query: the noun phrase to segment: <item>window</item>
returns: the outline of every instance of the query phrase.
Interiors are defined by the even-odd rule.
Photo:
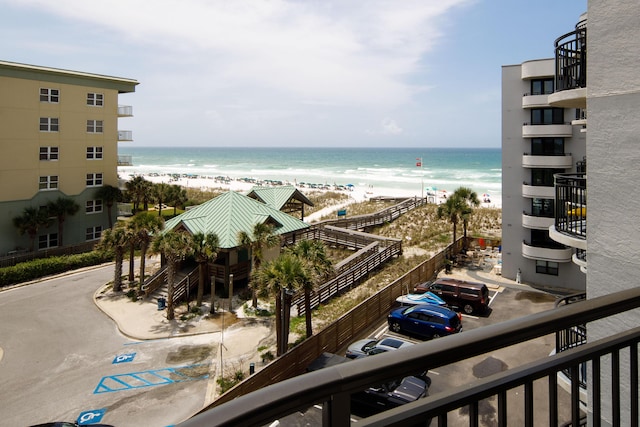
[[[97,93],[88,93],[87,96],[87,105],[92,106],[103,106],[103,94]]]
[[[543,230],[531,229],[531,242],[532,246],[536,247],[552,249],[563,249],[566,247],[550,238],[548,230]]]
[[[38,249],[43,250],[41,249],[46,249],[56,247],[58,246],[58,234],[56,233],[51,233],[46,235],[42,235],[38,237]]]
[[[549,156],[556,155],[564,155],[564,138],[533,138],[531,141],[531,151],[533,155],[545,155]]]
[[[39,190],[53,190],[58,188],[58,176],[43,176],[39,177]]]
[[[532,216],[552,218],[555,216],[554,211],[554,199],[548,199],[532,198]]]
[[[103,211],[103,204],[102,200],[98,199],[99,200],[90,200],[86,202],[86,213],[89,214],[94,213],[98,213]]]
[[[560,108],[537,108],[531,110],[531,125],[543,125],[560,124],[564,124],[564,109]]]
[[[103,174],[101,173],[90,173],[86,175],[86,183],[87,187],[90,187],[101,186],[103,182]]]
[[[553,77],[548,79],[540,79],[531,81],[531,94],[534,95],[552,94],[554,91],[554,81]]]
[[[40,131],[47,132],[58,132],[59,130],[59,119],[57,118],[48,118],[44,117],[46,118],[40,118]]]
[[[103,147],[99,146],[95,146],[97,147],[87,147],[86,156],[87,159],[102,159],[103,157]]]
[[[559,265],[557,262],[544,261],[536,260],[536,273],[552,275],[558,276]]]
[[[95,227],[90,227],[86,228],[86,241],[88,241],[100,239],[102,230],[102,226],[93,226]]]
[[[103,121],[101,120],[87,120],[87,132],[90,133],[102,133],[103,131]]]
[[[59,101],[59,90],[57,89],[41,88],[40,91],[40,101],[43,102],[54,103],[58,103]]]
[[[552,169],[541,168],[537,169],[531,169],[531,180],[533,186],[554,186],[554,174],[561,173],[565,170],[561,169]]]
[[[59,160],[58,153],[59,155],[58,148],[59,147],[55,147],[47,146],[45,147],[40,147],[39,158],[41,160],[48,161],[55,160]]]

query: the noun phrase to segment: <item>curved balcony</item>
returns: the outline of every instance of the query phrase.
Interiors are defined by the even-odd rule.
[[[536,198],[553,199],[555,196],[555,188],[548,186],[536,186],[530,185],[526,183],[523,183],[522,190],[522,196],[528,198]]]
[[[532,125],[528,123],[524,123],[522,129],[522,138],[547,137],[563,137],[567,138],[573,136],[571,123],[543,125]]]
[[[555,218],[553,230],[550,227],[550,234],[553,240],[578,248],[586,249],[587,225],[587,211],[586,174],[583,173],[579,174],[557,174],[554,176],[555,182],[554,193],[555,201]]]
[[[571,168],[573,164],[573,159],[571,154],[557,155],[533,155],[525,153],[522,158],[522,166],[525,168],[545,168],[564,169]]]
[[[118,117],[131,117],[133,116],[132,107],[133,106],[123,105],[118,105],[117,111],[118,115]]]
[[[553,226],[554,218],[535,216],[523,212],[522,219],[522,226],[529,229],[549,229],[550,226]]]
[[[571,262],[572,258],[572,248],[555,248],[534,246],[523,240],[522,247],[522,256],[529,259],[565,263]]]
[[[559,92],[556,92],[547,96],[547,101],[550,106],[562,108],[575,108],[586,109],[587,88],[577,88],[575,89],[570,89]]]
[[[118,130],[118,141],[133,141],[132,135],[132,131],[128,130]]]
[[[541,95],[535,95],[525,94],[522,99],[522,108],[526,109],[529,108],[534,108],[547,107],[550,105],[548,99],[550,95],[545,94]]]
[[[554,68],[554,62],[549,59],[540,59],[538,60],[534,60],[523,62],[521,65],[521,79],[524,80],[536,79],[548,77],[553,77],[555,73]]]
[[[556,92],[581,88],[586,88],[587,76],[587,35],[586,20],[577,23],[575,31],[560,36],[555,42],[555,86]]]

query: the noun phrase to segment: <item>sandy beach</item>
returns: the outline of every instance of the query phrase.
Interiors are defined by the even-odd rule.
[[[318,184],[313,184],[279,181],[281,182],[255,180],[251,181],[244,179],[236,179],[228,177],[219,177],[200,175],[152,174],[138,174],[152,183],[164,183],[203,190],[220,189],[244,193],[249,192],[254,186],[295,185],[301,192],[324,191],[337,191],[350,195],[350,201],[344,204],[360,202],[377,197],[427,197],[430,203],[445,203],[447,196],[456,189],[432,191],[428,189],[421,193],[414,189],[397,189],[378,187],[353,185],[348,187],[344,186],[330,186]],[[490,199],[484,198],[482,194],[478,194],[482,207],[501,208],[501,200],[494,198]],[[134,177],[130,175],[120,177],[126,181]]]

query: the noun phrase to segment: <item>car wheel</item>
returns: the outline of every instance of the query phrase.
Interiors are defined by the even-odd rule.
[[[401,330],[401,325],[397,322],[393,322],[391,325],[391,330],[394,332],[399,333]]]
[[[432,339],[435,339],[440,337],[440,334],[436,333],[435,333],[432,335]]]
[[[464,312],[467,314],[472,314],[474,310],[473,306],[469,304],[465,304],[463,307]]]

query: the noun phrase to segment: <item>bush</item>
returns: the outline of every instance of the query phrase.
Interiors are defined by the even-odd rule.
[[[71,270],[88,266],[97,265],[109,261],[110,257],[103,253],[96,251],[80,254],[59,256],[46,258],[36,259],[18,264],[10,267],[0,268],[0,287],[33,280],[46,276],[60,273]]]

